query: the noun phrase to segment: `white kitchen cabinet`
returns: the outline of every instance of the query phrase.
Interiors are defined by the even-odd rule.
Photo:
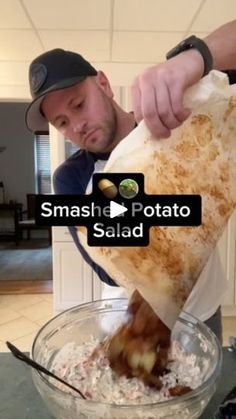
[[[53,269],[54,291],[54,308],[56,313],[69,308],[78,304],[81,304],[92,300],[92,270],[89,266],[80,256],[78,250],[73,242],[65,242],[53,242]]]
[[[81,256],[67,228],[65,227],[53,227],[53,278],[54,300],[54,309],[55,313],[58,313],[73,306],[95,300],[101,299],[103,284],[92,269],[84,260]]]

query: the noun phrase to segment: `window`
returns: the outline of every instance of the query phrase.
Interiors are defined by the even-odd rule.
[[[49,135],[45,134],[37,134],[35,137],[35,173],[36,193],[41,194],[47,194],[51,193],[51,178],[50,155],[50,148]]]
[[[51,171],[50,158],[50,142],[48,134],[37,134],[35,137],[35,177],[36,193],[41,194],[48,194],[52,193]],[[69,157],[79,149],[76,145],[72,144],[69,140],[65,139],[65,160]]]

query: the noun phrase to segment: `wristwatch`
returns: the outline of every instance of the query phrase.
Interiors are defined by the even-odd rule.
[[[201,55],[203,59],[204,63],[204,68],[203,77],[209,73],[212,69],[213,63],[213,58],[211,53],[206,43],[201,39],[193,35],[189,37],[182,41],[172,49],[166,54],[166,58],[167,60],[177,55],[182,52],[193,48],[197,50]]]

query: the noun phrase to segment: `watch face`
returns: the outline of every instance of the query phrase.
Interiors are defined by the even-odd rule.
[[[190,48],[193,47],[193,46],[197,39],[193,34],[192,36],[191,36],[184,40],[179,44],[182,48],[182,50],[185,50]]]
[[[194,35],[192,35],[184,40],[183,40],[167,53],[166,58],[168,59],[173,57],[184,51],[193,47],[194,43],[197,39]]]

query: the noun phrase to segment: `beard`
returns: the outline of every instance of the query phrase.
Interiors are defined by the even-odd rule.
[[[101,123],[88,125],[90,126],[86,128],[86,131],[82,137],[83,146],[81,148],[85,149],[90,152],[94,152],[107,153],[113,150],[116,145],[118,141],[116,140],[117,130],[118,125],[117,118],[116,110],[114,106],[113,101],[105,95],[105,94],[101,89],[102,107],[102,113],[104,117]],[[93,137],[87,140],[87,136],[95,130],[96,131],[93,139]]]

